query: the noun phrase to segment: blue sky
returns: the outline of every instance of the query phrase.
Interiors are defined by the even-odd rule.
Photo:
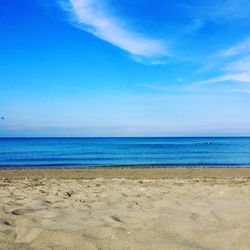
[[[250,135],[250,2],[246,0],[189,0],[170,1],[128,0],[124,1],[104,0],[18,0],[3,2],[0,7],[0,87],[0,116],[6,117],[0,123],[0,136],[171,136]]]

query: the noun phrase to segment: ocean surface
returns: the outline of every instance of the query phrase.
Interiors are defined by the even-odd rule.
[[[169,138],[0,138],[0,167],[45,167],[49,166],[54,168],[67,167],[84,167],[107,166],[139,166],[141,165],[170,167],[175,166],[211,166],[215,167],[224,166],[250,166],[250,137],[182,137],[174,138]]]

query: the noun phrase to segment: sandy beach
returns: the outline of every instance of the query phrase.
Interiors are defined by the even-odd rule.
[[[50,169],[40,170],[0,170],[0,249],[112,249],[116,250],[127,249],[229,249],[250,249],[250,240],[249,236],[250,224],[250,168],[228,169],[223,168],[217,169],[197,169],[193,168],[161,169],[122,169],[54,170]]]

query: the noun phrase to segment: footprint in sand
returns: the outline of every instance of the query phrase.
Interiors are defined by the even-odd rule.
[[[37,209],[16,209],[12,211],[11,214],[19,216],[19,215],[23,215],[29,213],[37,211]]]
[[[122,223],[122,221],[119,217],[113,216],[111,216],[112,219],[118,222]]]
[[[7,226],[11,226],[14,227],[14,222],[12,220],[6,219],[0,219],[0,224]]]
[[[198,220],[199,216],[200,217],[198,213],[192,212],[189,214],[189,218],[194,221]]]

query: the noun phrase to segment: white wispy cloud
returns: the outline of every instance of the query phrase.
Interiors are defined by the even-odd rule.
[[[137,86],[153,90],[160,91],[165,91],[163,92],[168,91],[172,89],[168,87],[163,85],[155,84],[137,84]]]
[[[249,16],[250,4],[249,0],[223,0],[221,1],[212,1],[211,0],[210,5],[207,9],[207,16],[211,21],[218,22],[222,23],[235,21],[248,19]]]
[[[244,83],[250,83],[250,56],[245,56],[243,57],[226,64],[221,70],[223,73],[215,77],[201,81],[195,83],[195,84],[200,85],[204,85],[214,83],[227,82],[227,81],[231,82]]]
[[[250,55],[248,56],[246,56],[240,59],[234,61],[228,64],[224,67],[224,70],[229,71],[234,71],[245,72],[250,71]]]
[[[97,37],[114,45],[122,49],[135,56],[140,56],[149,58],[163,56],[167,54],[166,48],[162,41],[157,39],[151,38],[139,33],[132,30],[119,18],[112,14],[112,9],[108,8],[103,5],[103,1],[97,0],[63,0],[63,5],[66,10],[74,17],[74,21],[77,25],[79,27],[85,31],[90,33]]]
[[[227,74],[225,74],[215,77],[202,81],[197,82],[194,84],[205,84],[216,83],[230,81],[243,82],[250,83],[250,72],[242,72],[244,73]]]
[[[249,19],[250,9],[250,4],[249,0],[223,0],[219,1],[215,0],[208,1],[200,1],[199,6],[192,4],[183,4],[181,5],[186,11],[193,19],[193,24],[197,29],[201,28],[204,24],[208,22],[212,22],[217,24],[221,24],[230,23],[236,21],[243,21]]]
[[[218,54],[221,56],[226,57],[239,55],[241,54],[250,52],[250,37],[246,38],[245,40],[238,44],[232,47],[222,51]]]
[[[224,67],[220,66],[221,74],[215,77],[194,83],[194,85],[204,85],[214,83],[227,82],[246,83],[250,83],[250,37],[248,37],[238,44],[233,46],[232,47],[219,52],[212,60],[215,61],[219,59],[224,61]]]
[[[211,0],[209,1],[196,1],[196,3],[192,2],[191,4],[185,3],[180,5],[192,19],[191,23],[192,24],[188,25],[187,31],[192,33],[198,31],[202,28],[208,23],[213,23],[217,25],[228,24],[236,21],[238,22],[240,21],[249,22],[250,4],[250,0]]]

